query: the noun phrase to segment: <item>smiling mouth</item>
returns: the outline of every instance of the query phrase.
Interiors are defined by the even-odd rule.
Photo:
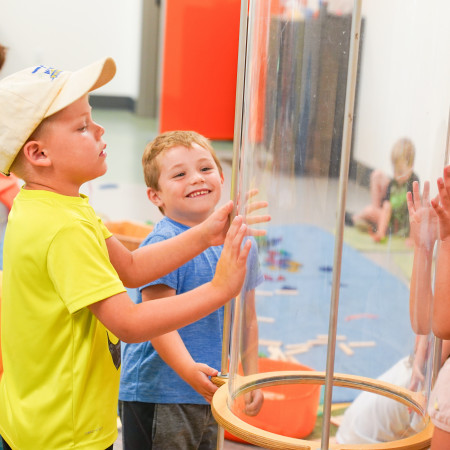
[[[204,195],[208,194],[211,192],[208,190],[201,190],[190,193],[186,196],[189,198],[193,198]]]
[[[101,157],[105,157],[107,156],[107,152],[104,150],[102,150],[99,155]]]

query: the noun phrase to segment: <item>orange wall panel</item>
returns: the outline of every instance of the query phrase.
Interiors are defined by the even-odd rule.
[[[167,0],[164,32],[159,127],[161,132],[178,129],[187,129],[194,130],[212,139],[233,139],[235,106],[235,99],[238,53],[240,13],[240,0]]]

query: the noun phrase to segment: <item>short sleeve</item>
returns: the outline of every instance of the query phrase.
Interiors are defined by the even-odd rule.
[[[142,292],[142,290],[150,286],[161,285],[165,285],[177,291],[179,286],[178,273],[178,269],[174,271],[143,286],[139,287],[139,291]],[[155,233],[156,234],[151,233],[146,239],[143,244],[143,246],[149,245],[164,241],[170,238],[161,234]]]
[[[103,235],[103,236],[105,240],[113,235],[113,234],[106,226],[101,219],[102,218],[97,217],[98,221],[102,231]]]
[[[63,228],[56,234],[49,248],[47,263],[48,267],[48,272],[58,294],[69,311],[73,313],[86,306],[125,291],[124,287],[110,261],[105,241],[105,227],[95,227],[92,223],[81,221],[74,221],[74,223]]]

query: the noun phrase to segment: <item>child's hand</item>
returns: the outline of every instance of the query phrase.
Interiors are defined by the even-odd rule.
[[[202,234],[206,242],[206,246],[215,246],[223,244],[225,239],[226,234],[229,227],[229,217],[233,209],[233,202],[231,200],[218,209],[201,224],[202,228]],[[270,215],[263,215],[251,216],[250,214],[260,209],[266,208],[269,204],[265,201],[260,201],[256,202],[250,203],[245,207],[246,220],[246,224],[251,225],[270,221],[271,219]],[[267,231],[253,228],[248,228],[247,233],[248,235],[259,236],[265,235]],[[256,195],[259,191],[253,190],[247,194],[247,200]]]
[[[430,186],[428,180],[424,184],[423,195],[421,199],[418,182],[413,182],[413,193],[409,192],[407,194],[407,202],[409,214],[410,228],[410,236],[416,246],[426,248],[428,251],[432,249],[437,238],[438,228],[438,218],[436,212],[431,206],[429,196]]]
[[[229,227],[229,217],[233,207],[233,203],[234,202],[230,201],[218,209],[213,213],[200,225],[202,228],[202,234],[206,242],[207,246],[215,246],[223,244]]]
[[[444,167],[444,177],[437,180],[438,189],[439,193],[437,197],[431,201],[433,207],[437,214],[439,219],[439,223],[440,239],[443,241],[447,240],[450,236],[450,166]]]
[[[218,371],[205,364],[201,363],[195,363],[193,366],[189,376],[186,380],[193,389],[201,395],[202,395],[207,402],[211,403],[213,395],[218,388],[214,383],[212,383],[209,377],[213,376],[217,376]]]
[[[268,222],[272,219],[270,215],[262,215],[252,216],[251,214],[256,211],[260,209],[267,208],[269,202],[265,201],[251,201],[252,197],[256,196],[259,192],[256,188],[247,193],[246,200],[245,211],[244,211],[246,223],[247,225],[251,225],[261,223]],[[250,235],[257,236],[261,236],[266,234],[265,230],[249,228],[248,233]],[[239,210],[239,204],[238,207]]]
[[[219,260],[216,267],[216,271],[213,279],[211,283],[214,287],[222,291],[225,295],[230,300],[239,293],[245,278],[246,268],[246,261],[252,244],[248,239],[243,246],[242,243],[247,231],[246,225],[242,223],[242,216],[236,216],[231,225],[226,237],[223,249]]]
[[[245,404],[244,413],[249,416],[256,416],[259,412],[264,402],[264,398],[263,394],[261,390],[257,389],[244,394],[244,400]]]
[[[410,390],[415,392],[418,391],[421,386],[423,386],[424,380],[425,382],[425,377],[423,371],[423,366],[422,366],[414,359],[413,365],[412,368],[412,373],[410,382],[409,387]]]

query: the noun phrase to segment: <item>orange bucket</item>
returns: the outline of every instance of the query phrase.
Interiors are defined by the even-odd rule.
[[[260,411],[257,416],[248,416],[240,412],[243,408],[244,397],[240,396],[236,399],[232,410],[236,416],[247,423],[260,429],[280,435],[299,439],[310,435],[315,427],[320,398],[320,384],[288,384],[263,388],[264,402]],[[312,371],[313,369],[298,363],[259,358],[259,372],[302,371]],[[246,442],[225,430],[225,438],[239,442]]]

